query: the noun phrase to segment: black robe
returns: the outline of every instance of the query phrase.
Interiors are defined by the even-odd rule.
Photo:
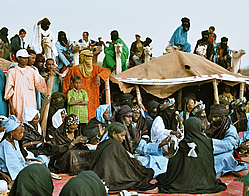
[[[209,60],[213,60],[209,58],[212,57],[210,56],[215,54],[215,53],[213,44],[208,40],[206,41],[201,40],[203,39],[199,39],[196,44],[194,51],[194,54],[197,54],[196,49],[197,51],[198,46],[200,45],[204,46],[207,45],[206,56],[206,58]]]
[[[80,173],[80,172],[84,170],[88,170],[94,158],[94,155],[95,151],[90,150],[85,146],[81,144],[76,144],[73,148],[69,149],[70,144],[74,140],[71,140],[67,137],[65,123],[63,123],[54,133],[53,137],[52,144],[57,146],[59,148],[58,149],[50,159],[49,165],[49,169],[53,172],[60,173],[69,173],[69,175],[76,175]],[[74,133],[74,139],[76,139],[81,133],[80,129],[77,129]]]
[[[157,185],[160,193],[188,193],[193,194],[216,193],[224,190],[228,187],[218,179],[216,179],[216,175],[214,167],[214,160],[213,153],[212,140],[210,140],[202,133],[201,124],[200,120],[195,117],[190,117],[185,123],[185,136],[183,140],[179,143],[179,149],[175,156],[169,159],[168,165],[166,173],[161,174],[157,176]],[[193,142],[197,145],[195,148],[195,152],[197,153],[197,157],[193,157],[187,156],[191,148],[186,144]]]
[[[105,182],[110,191],[125,190],[141,190],[141,191],[153,189],[155,188],[155,185],[149,183],[153,178],[154,172],[152,169],[141,166],[137,160],[133,158],[131,158],[125,149],[120,142],[114,139],[108,139],[99,144],[96,151],[95,159],[91,167],[92,170],[98,175],[100,179],[104,179]]]

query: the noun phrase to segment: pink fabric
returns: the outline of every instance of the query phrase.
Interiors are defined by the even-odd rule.
[[[5,94],[4,99],[7,100],[11,98],[13,103],[13,107],[17,110],[17,117],[22,123],[23,121],[22,115],[25,107],[31,107],[35,109],[36,109],[36,99],[35,90],[37,90],[42,93],[45,94],[47,93],[47,86],[44,78],[32,68],[27,66],[23,74],[22,71],[17,67],[19,66],[16,66],[12,68],[7,72],[7,77],[5,89]]]

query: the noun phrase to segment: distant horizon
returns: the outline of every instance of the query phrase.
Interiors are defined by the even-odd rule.
[[[249,29],[248,18],[248,14],[249,2],[245,1],[238,2],[223,0],[217,1],[213,0],[207,1],[191,0],[167,1],[159,0],[155,1],[143,0],[132,0],[123,1],[107,0],[103,1],[99,0],[85,2],[74,0],[68,1],[64,0],[58,1],[50,1],[46,0],[40,1],[23,0],[21,3],[13,0],[0,2],[3,8],[1,12],[5,19],[0,21],[0,28],[6,26],[9,30],[9,39],[17,33],[22,27],[28,32],[25,38],[25,48],[31,42],[33,31],[33,26],[40,20],[46,17],[51,21],[51,29],[57,39],[58,32],[62,30],[66,32],[67,38],[73,41],[78,41],[82,36],[82,32],[87,31],[90,33],[89,38],[95,40],[100,36],[104,42],[110,40],[110,33],[113,29],[117,29],[121,37],[130,50],[131,43],[135,40],[135,35],[138,31],[142,35],[141,40],[143,40],[148,36],[153,40],[151,47],[153,56],[158,57],[162,55],[175,29],[180,26],[182,17],[189,17],[191,26],[188,35],[188,40],[191,45],[191,50],[193,51],[197,40],[201,38],[201,31],[208,30],[209,26],[216,26],[217,42],[220,42],[220,38],[224,36],[228,37],[228,46],[232,49],[243,49],[249,54],[249,42],[247,30]],[[249,55],[247,54],[241,58],[241,69],[249,67]],[[98,61],[103,61],[104,55],[103,51],[99,56]]]

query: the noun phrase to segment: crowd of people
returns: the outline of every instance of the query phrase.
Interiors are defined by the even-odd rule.
[[[248,150],[249,131],[248,120],[249,116],[246,112],[246,100],[232,95],[229,85],[224,87],[224,92],[219,96],[221,104],[213,104],[210,108],[210,116],[207,118],[205,104],[192,97],[185,97],[183,111],[176,112],[176,100],[172,97],[163,100],[154,98],[145,104],[145,111],[132,94],[117,92],[113,93],[112,100],[112,105],[103,103],[101,91],[101,85],[108,79],[116,64],[114,44],[120,43],[124,46],[121,55],[122,71],[127,70],[128,48],[115,29],[112,33],[108,48],[100,38],[98,41],[90,40],[88,31],[83,33],[83,38],[78,41],[86,46],[79,53],[79,65],[72,66],[72,53],[75,49],[63,31],[58,32],[58,42],[49,28],[51,23],[46,17],[35,24],[33,37],[29,47],[25,50],[25,43],[23,39],[27,31],[23,29],[8,42],[8,29],[3,27],[0,31],[0,38],[4,44],[4,57],[13,62],[9,68],[6,75],[0,69],[0,140],[0,194],[10,190],[10,195],[52,195],[53,189],[52,178],[61,179],[57,174],[64,173],[77,176],[69,180],[61,191],[60,195],[72,195],[77,194],[88,195],[107,195],[106,187],[109,191],[130,190],[146,191],[158,187],[158,191],[164,193],[216,193],[224,190],[228,187],[218,178],[229,172],[235,172],[247,169],[246,163],[237,160],[240,154]],[[224,48],[228,49],[227,44],[227,39],[222,38],[222,43],[216,45],[216,36],[214,27],[210,27],[208,31],[202,31],[203,38],[197,42],[195,52],[199,45],[207,45],[207,56],[208,60],[221,59],[226,62]],[[191,46],[187,41],[187,32],[191,26],[189,18],[182,18],[182,24],[174,33],[170,41],[173,46],[178,46],[180,50],[191,53]],[[141,35],[136,33],[136,40],[131,46],[129,59],[131,67],[143,63],[143,47],[149,46],[152,41],[148,36],[145,41],[140,41]],[[93,64],[93,46],[104,46],[105,57],[103,63],[103,67]],[[48,37],[52,39],[52,58],[44,58],[43,37]],[[153,178],[157,180],[156,184],[150,183]],[[215,47],[219,52],[216,58]],[[245,190],[249,183],[245,182]]]

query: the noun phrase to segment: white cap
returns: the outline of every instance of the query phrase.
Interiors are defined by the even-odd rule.
[[[30,56],[27,51],[26,49],[21,49],[17,51],[16,56],[17,57],[21,57],[25,58],[30,57]]]

